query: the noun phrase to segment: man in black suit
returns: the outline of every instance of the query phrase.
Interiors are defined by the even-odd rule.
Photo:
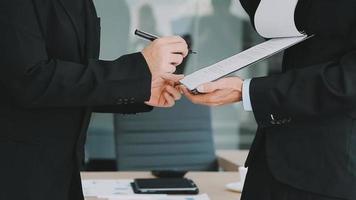
[[[181,94],[171,86],[173,82],[179,80],[181,76],[171,74],[187,54],[187,45],[181,37],[168,37],[156,40],[139,53],[123,56],[113,61],[98,61],[100,26],[92,0],[0,0],[0,89],[1,93],[0,104],[0,157],[2,161],[0,165],[0,200],[76,200],[83,199],[79,170],[82,159],[86,131],[92,111],[130,113],[150,111],[152,106],[171,107]]]
[[[334,200],[339,199],[356,200],[356,11],[356,0],[299,0],[295,14],[295,18],[298,28],[316,36],[284,52],[283,73],[244,81],[237,77],[226,78],[197,88],[206,94],[194,96],[189,93],[186,88],[181,88],[193,102],[206,105],[222,105],[242,101],[246,110],[252,109],[259,127],[246,164],[249,169],[242,196],[242,200]],[[260,0],[240,0],[253,21]],[[275,5],[277,13],[279,5]]]

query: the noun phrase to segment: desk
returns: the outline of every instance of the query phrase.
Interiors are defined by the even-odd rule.
[[[218,150],[216,153],[218,159],[219,165],[224,171],[238,171],[238,169],[240,166],[244,166],[246,160],[249,152],[248,150]]]
[[[226,184],[233,182],[239,181],[239,176],[237,172],[189,172],[186,177],[192,179],[197,184],[199,188],[201,193],[207,193],[211,200],[239,200],[241,194],[229,191],[225,187]],[[82,175],[82,179],[123,179],[146,178],[152,178],[151,174],[147,172],[106,172],[102,173],[92,172],[83,172]],[[87,199],[90,200],[98,200],[96,199]]]

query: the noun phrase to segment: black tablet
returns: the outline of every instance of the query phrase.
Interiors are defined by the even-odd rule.
[[[132,185],[134,192],[138,194],[198,194],[199,190],[195,183],[192,180],[184,178],[161,178],[157,179],[135,179]]]

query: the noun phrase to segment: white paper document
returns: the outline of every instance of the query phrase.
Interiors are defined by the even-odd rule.
[[[288,48],[306,39],[308,36],[299,36],[301,37],[280,38],[276,39],[272,39],[251,48],[231,57],[221,61],[215,64],[197,71],[185,77],[181,82],[184,85],[190,90],[194,90],[195,89],[202,84],[216,80],[239,70],[250,65],[262,60]]]
[[[129,195],[125,196],[109,197],[105,197],[105,199],[112,200],[210,200],[208,196],[209,195],[203,194],[201,195],[188,196],[184,195]]]
[[[181,82],[184,85],[190,90],[194,91],[199,85],[209,82],[214,81],[237,71],[243,68],[267,58],[307,39],[308,36],[298,31],[295,23],[294,16],[298,0],[261,0],[261,3],[256,11],[255,20],[256,29],[261,36],[271,39],[235,55],[210,66],[204,68],[186,76]]]
[[[125,179],[121,179],[123,180],[82,180],[83,193],[85,197],[97,197],[115,195],[130,195],[134,194],[134,193],[130,184],[134,180]]]
[[[97,179],[95,180],[82,180],[83,193],[85,198],[91,198],[91,197],[103,199],[114,200],[209,200],[209,198],[206,194],[190,196],[186,195],[177,195],[172,196],[166,195],[155,195],[135,194],[130,184],[134,181],[129,179],[109,180],[105,180]]]

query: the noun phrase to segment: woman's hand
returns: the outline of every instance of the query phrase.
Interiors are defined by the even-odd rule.
[[[197,90],[203,94],[195,95],[191,94],[186,87],[180,86],[182,93],[191,101],[196,104],[211,106],[219,106],[228,104],[235,103],[242,101],[242,90],[243,80],[238,77],[227,77],[229,78],[224,78],[217,81],[204,84],[198,87]]]
[[[178,36],[172,36],[168,37],[163,37],[155,40],[143,49],[142,53],[147,63],[152,74],[153,78],[159,77],[162,75],[169,73],[173,73],[176,71],[176,67],[182,63],[184,58],[188,55],[188,46],[185,40]]]
[[[178,89],[174,87],[175,84],[185,76],[183,75],[178,75],[168,74],[160,77],[152,81],[151,92],[151,97],[149,101],[144,103],[148,105],[156,107],[161,107],[165,108],[172,107],[175,105],[175,101],[181,99],[181,94]]]
[[[173,87],[184,76],[172,74],[176,71],[176,67],[182,63],[184,58],[188,55],[188,46],[186,42],[183,38],[176,36],[166,37],[160,38],[154,41],[143,50],[142,53],[147,63],[149,68],[152,75],[151,92],[151,97],[149,101],[144,103],[156,107],[170,107],[174,106],[176,100],[179,100],[181,97],[180,91]]]

